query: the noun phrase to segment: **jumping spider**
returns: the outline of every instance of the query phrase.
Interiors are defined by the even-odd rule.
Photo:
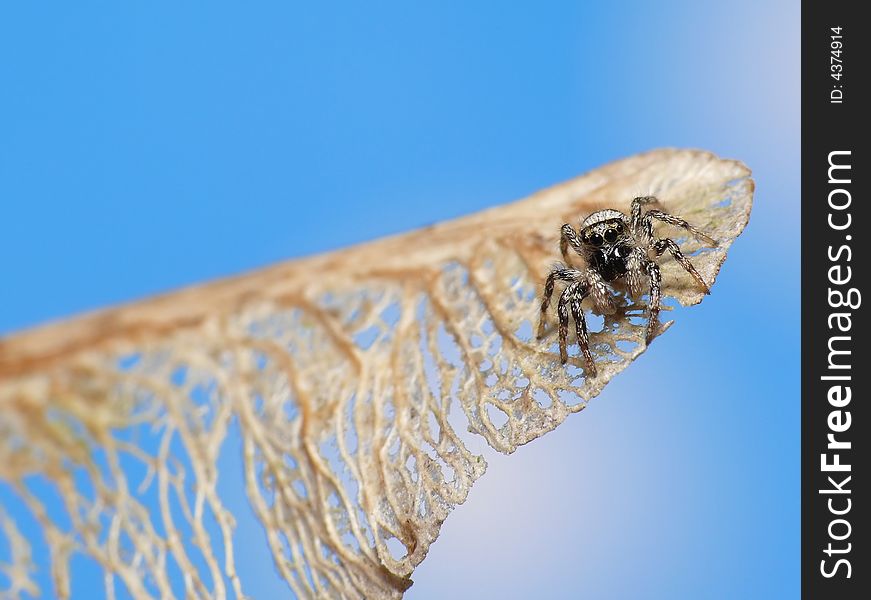
[[[567,338],[570,309],[576,325],[578,344],[585,359],[588,375],[595,377],[597,371],[590,351],[587,327],[581,304],[586,297],[592,297],[596,311],[602,314],[613,314],[616,309],[609,283],[623,279],[632,298],[638,298],[642,293],[645,281],[649,282],[648,320],[646,328],[645,343],[649,344],[657,333],[661,296],[661,270],[651,257],[658,258],[668,251],[681,266],[690,274],[706,293],[710,293],[709,286],[673,240],[668,238],[656,239],[653,234],[653,221],[657,220],[684,229],[711,247],[717,247],[717,242],[682,219],[659,210],[652,209],[642,213],[642,206],[658,202],[653,195],[633,198],[629,218],[621,211],[610,209],[600,210],[589,215],[582,223],[578,234],[569,223],[562,224],[560,249],[566,265],[554,268],[546,279],[538,329],[538,340],[545,335],[546,315],[557,280],[567,283],[558,301],[559,339],[561,362],[567,363]],[[569,246],[586,261],[587,268],[580,270],[572,268],[568,253]]]

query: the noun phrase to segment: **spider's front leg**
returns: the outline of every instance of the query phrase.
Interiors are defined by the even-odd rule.
[[[557,305],[559,346],[562,365],[568,361],[567,342],[570,309],[575,321],[579,347],[585,359],[588,373],[592,376],[596,376],[596,369],[589,347],[588,331],[581,304],[595,285],[589,281],[591,275],[590,271],[584,272],[572,269],[555,269],[547,276],[540,312],[540,317],[537,338],[542,339],[545,333],[546,323],[546,315],[554,290],[555,282],[559,280],[568,282],[559,299]]]
[[[654,196],[639,196],[632,199],[630,214],[630,223],[632,231],[638,233],[642,230],[642,206],[649,204],[654,204],[660,201]]]
[[[688,223],[686,220],[659,210],[650,210],[645,213],[641,219],[641,229],[640,233],[650,242],[654,240],[653,233],[653,220],[655,219],[676,227],[681,228],[687,231],[697,239],[702,241],[710,247],[714,248],[718,247],[717,241]]]
[[[664,238],[655,241],[652,247],[657,257],[661,256],[667,249],[673,257],[700,285],[706,294],[710,294],[710,288],[689,260],[683,254],[677,243],[668,238]]]
[[[644,267],[649,278],[650,286],[648,309],[648,318],[645,337],[645,343],[648,344],[652,341],[659,329],[659,323],[658,319],[660,311],[661,301],[661,272],[658,265],[652,261],[648,261]]]
[[[588,330],[581,304],[586,295],[586,291],[582,285],[571,295],[570,300],[572,315],[575,321],[578,344],[586,362],[587,371],[590,377],[596,377],[597,371],[589,346]]]
[[[650,261],[644,248],[639,247],[635,247],[627,260],[627,273],[626,277],[630,295],[633,300],[638,300],[641,296],[643,292],[643,286],[647,279],[646,264]]]
[[[563,365],[568,361],[567,344],[568,325],[569,321],[568,305],[571,297],[575,294],[577,288],[581,285],[580,282],[573,282],[566,287],[560,297],[557,307],[557,312],[559,324],[559,346],[561,362]]]
[[[566,223],[561,226],[560,246],[560,250],[563,258],[567,266],[572,267],[572,262],[569,257],[568,250],[569,245],[575,250],[578,255],[583,256],[583,246],[579,236],[572,226]]]
[[[542,301],[540,308],[540,318],[537,333],[537,337],[540,341],[545,335],[546,321],[546,313],[549,307],[554,290],[555,283],[557,280],[571,283],[583,279],[583,273],[579,271],[569,268],[555,268],[548,276],[545,283]]]
[[[575,319],[578,344],[583,354],[590,374],[595,376],[595,367],[589,347],[586,323],[581,307],[581,303],[588,293],[589,287],[585,281],[574,281],[565,288],[558,301],[557,310],[559,322],[559,343],[561,363],[565,364],[568,360],[567,341],[569,318],[569,306]]]

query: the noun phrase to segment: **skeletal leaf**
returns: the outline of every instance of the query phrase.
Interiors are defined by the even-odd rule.
[[[422,230],[269,268],[31,330],[0,340],[0,477],[39,522],[51,548],[52,596],[67,597],[74,586],[69,560],[81,552],[105,568],[107,590],[123,586],[135,597],[242,598],[248,585],[236,569],[238,538],[234,516],[218,490],[218,457],[233,427],[241,435],[247,497],[262,526],[278,572],[298,597],[398,597],[411,583],[411,572],[423,559],[449,512],[463,501],[487,464],[463,442],[470,432],[505,454],[557,427],[569,414],[578,411],[643,350],[643,305],[626,305],[590,336],[599,376],[585,379],[575,346],[570,364],[561,366],[554,334],[540,342],[534,339],[541,283],[558,256],[558,234],[562,222],[577,223],[596,208],[627,209],[632,196],[656,194],[667,211],[681,215],[720,242],[713,250],[671,231],[707,282],[714,282],[729,247],[748,221],[754,187],[746,166],[705,152],[667,149],[630,157],[516,202]],[[13,549],[11,564],[2,565],[12,593],[35,590],[31,550],[14,521],[0,511],[0,534]],[[704,294],[672,259],[662,259],[664,292],[686,306],[700,302]],[[36,478],[57,489],[63,501],[70,525],[60,524],[29,484]],[[183,572],[183,592],[170,572]]]

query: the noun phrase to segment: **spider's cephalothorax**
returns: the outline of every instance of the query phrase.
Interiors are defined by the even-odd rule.
[[[648,317],[645,340],[649,344],[657,333],[661,296],[661,272],[651,256],[658,258],[668,251],[708,294],[709,287],[675,242],[668,238],[656,239],[653,234],[653,221],[657,220],[685,230],[712,247],[718,245],[715,241],[680,218],[658,210],[648,210],[642,214],[642,206],[658,202],[654,196],[633,198],[629,217],[620,211],[611,209],[594,212],[583,221],[578,233],[570,224],[564,224],[561,229],[560,249],[566,265],[554,269],[547,278],[542,302],[538,338],[545,335],[546,315],[557,280],[567,283],[557,303],[561,363],[567,363],[567,336],[570,310],[576,325],[578,343],[584,358],[589,376],[596,376],[596,368],[589,347],[588,331],[581,304],[586,297],[591,297],[597,311],[607,315],[614,312],[613,292],[608,284],[617,280],[624,280],[633,298],[639,298],[647,284],[649,290]],[[587,263],[584,270],[572,268],[568,250],[569,246]]]

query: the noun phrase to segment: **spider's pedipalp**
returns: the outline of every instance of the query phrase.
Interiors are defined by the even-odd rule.
[[[604,315],[608,315],[613,314],[616,310],[611,290],[599,273],[592,269],[588,269],[586,273],[587,280],[589,284],[589,294],[593,297],[593,302],[598,312]]]

